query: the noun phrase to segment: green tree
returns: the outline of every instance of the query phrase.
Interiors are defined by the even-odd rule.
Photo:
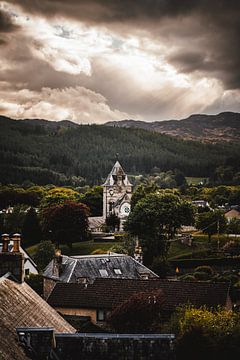
[[[102,216],[103,208],[103,190],[102,186],[95,186],[84,193],[81,197],[81,202],[88,206],[89,207],[91,216]]]
[[[80,198],[80,194],[74,190],[68,188],[60,187],[55,187],[51,189],[50,189],[42,200],[40,205],[42,209],[44,209],[52,206],[64,204],[67,201],[75,201],[77,202]]]
[[[51,241],[43,241],[38,245],[37,250],[34,256],[34,259],[37,265],[40,270],[44,270],[44,269],[53,258],[55,254],[55,248]]]
[[[166,256],[169,244],[168,240],[172,239],[176,233],[177,230],[183,225],[189,225],[193,223],[194,219],[194,211],[191,204],[183,200],[178,196],[171,193],[163,193],[157,192],[146,195],[143,199],[138,201],[133,210],[130,214],[125,224],[125,229],[134,235],[137,235],[140,239],[144,249],[144,261],[151,264],[153,257]]]
[[[117,229],[118,232],[120,225],[120,220],[118,216],[114,213],[110,214],[106,219],[106,225],[112,230],[110,231],[115,231]]]
[[[168,274],[172,272],[172,269],[170,263],[166,260],[168,259],[164,259],[161,257],[155,257],[151,266],[151,269],[161,278],[166,278]]]
[[[199,309],[187,306],[183,308],[179,308],[170,321],[165,330],[167,332],[174,332],[177,337],[176,349],[177,359],[182,360],[190,360],[194,359],[201,360],[205,357],[206,359],[211,358],[225,360],[238,358],[240,355],[240,328],[239,324],[240,318],[239,313],[219,308],[214,310],[210,310],[203,307]]]
[[[27,205],[16,205],[11,213],[4,214],[4,231],[8,233],[20,232],[21,234],[25,216],[26,206]]]
[[[133,193],[131,200],[131,210],[132,212],[136,204],[148,194],[153,193],[154,193],[160,188],[153,182],[147,184],[142,184],[138,185]]]
[[[57,244],[67,244],[71,249],[72,243],[87,240],[88,236],[88,222],[89,210],[87,206],[83,204],[71,201],[67,201],[63,204],[59,205],[50,207],[44,210],[42,214],[42,225],[44,233],[47,235],[51,234],[51,239]]]
[[[22,228],[22,232],[24,243],[25,245],[29,245],[39,243],[42,239],[42,232],[39,221],[38,216],[35,209],[31,207],[26,214],[23,224]]]
[[[41,274],[32,274],[32,273],[27,277],[25,277],[25,282],[35,291],[41,296],[43,296],[43,275]],[[51,259],[48,261],[51,261],[52,257]],[[43,267],[44,268],[47,264]]]
[[[230,234],[240,234],[240,219],[233,218],[233,219],[229,220],[231,221],[227,224],[227,233]]]
[[[220,211],[214,211],[206,212],[198,214],[196,225],[197,229],[201,230],[204,233],[208,235],[208,241],[210,242],[213,234],[222,233],[226,230],[226,219],[223,212],[219,210]]]

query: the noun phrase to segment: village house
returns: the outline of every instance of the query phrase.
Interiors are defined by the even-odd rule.
[[[210,205],[208,201],[204,200],[194,200],[193,199],[192,204],[200,208],[204,208],[208,207],[210,210]]]
[[[205,306],[209,308],[220,306],[229,310],[232,309],[232,303],[229,294],[229,284],[225,283],[192,282],[163,280],[158,278],[146,280],[132,279],[97,278],[96,280],[88,284],[70,283],[57,283],[53,289],[47,300],[49,304],[57,310],[62,316],[74,316],[89,317],[94,324],[101,325],[105,325],[106,319],[108,315],[114,308],[130,298],[131,296],[140,292],[149,292],[155,290],[162,290],[164,299],[163,310],[163,318],[168,319],[178,306],[188,304],[194,305],[196,307]]]
[[[56,332],[72,333],[76,330],[69,324],[50,306],[29,286],[24,281],[24,255],[20,250],[20,240],[16,236],[13,241],[13,247],[12,251],[8,251],[8,240],[2,239],[2,243],[0,254],[0,342],[0,358],[6,360],[26,360],[30,358],[24,352],[18,340],[16,332],[16,328],[20,326],[25,327],[52,327]]]
[[[135,256],[138,260],[128,255],[112,253],[96,255],[76,256],[65,256],[60,254],[56,254],[55,258],[48,264],[43,273],[44,279],[44,297],[46,300],[57,282],[66,283],[88,284],[98,278],[131,279],[147,279],[158,278],[158,275],[156,274],[141,263],[141,252],[139,255],[136,247]]]
[[[174,350],[173,345],[174,335],[154,334],[127,335],[111,334],[77,334],[75,328],[66,321],[29,286],[24,281],[24,255],[20,251],[20,238],[16,236],[13,239],[13,251],[8,251],[8,239],[3,236],[0,257],[0,358],[6,360],[47,360],[51,359],[66,360],[84,359],[93,360],[111,360],[116,359],[120,360],[140,358],[146,360],[150,358],[156,360],[161,356],[162,360],[174,360]]]
[[[239,211],[236,209],[233,209],[229,210],[229,211],[225,213],[225,217],[226,217],[228,224],[231,220],[235,219],[240,220],[240,211]]]

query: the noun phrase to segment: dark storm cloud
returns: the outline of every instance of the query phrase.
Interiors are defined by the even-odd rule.
[[[240,4],[235,0],[148,0],[68,0],[8,0],[8,2],[18,4],[23,8],[31,12],[40,13],[44,15],[53,16],[57,14],[74,17],[82,20],[89,21],[105,22],[126,21],[147,18],[151,21],[165,17],[169,17],[184,16],[193,13],[201,13],[208,17],[211,13],[212,18],[222,14],[225,18],[226,13],[233,12],[240,8]]]
[[[9,0],[9,2],[17,4],[30,12],[41,13],[45,15],[52,16],[59,14],[76,18],[87,21],[109,22],[134,20],[140,18],[158,18],[164,16],[176,16],[183,13],[188,13],[196,7],[196,1],[192,0],[136,0],[138,1],[130,0],[50,0]]]
[[[4,33],[11,32],[17,29],[18,27],[14,24],[13,23],[9,14],[5,12],[0,9],[0,33]]]
[[[9,14],[8,13],[3,11],[0,8],[0,46],[2,45],[6,45],[8,41],[7,42],[6,34],[9,33],[13,32],[18,29],[18,26],[13,23],[11,18]],[[3,35],[4,37],[4,38],[2,37]]]
[[[168,62],[174,65],[179,72],[188,73],[201,71],[204,76],[215,77],[223,82],[225,89],[240,88],[240,48],[239,44],[240,34],[240,1],[234,0],[121,0],[26,0],[9,0],[9,2],[17,4],[30,13],[39,13],[44,16],[54,16],[58,15],[67,16],[90,24],[103,25],[110,27],[121,33],[127,25],[127,31],[143,30],[148,32],[155,40],[164,41],[171,46],[179,41],[180,45],[166,58]]]

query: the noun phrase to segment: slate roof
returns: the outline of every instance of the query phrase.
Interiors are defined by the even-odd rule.
[[[24,353],[17,340],[16,327],[53,327],[58,332],[72,333],[76,330],[70,325],[52,308],[30,287],[25,283],[20,284],[11,280],[6,276],[0,277],[0,358],[6,360],[24,360],[29,359]]]
[[[91,229],[98,228],[102,226],[105,222],[105,219],[101,216],[102,217],[88,217],[89,227]]]
[[[164,307],[165,311],[174,311],[177,306],[188,303],[198,307],[204,305],[211,307],[218,305],[223,306],[227,305],[229,290],[229,285],[225,283],[187,282],[181,281],[174,281],[159,279],[150,280],[116,279],[97,279],[91,284],[86,285],[82,284],[69,284],[57,283],[48,299],[48,303],[54,307],[89,308],[97,308],[110,309],[120,304],[134,294],[141,292],[151,291],[155,289],[161,289],[165,298]]]
[[[62,264],[62,271],[59,278],[53,277],[53,270],[54,260],[51,261],[45,269],[43,275],[45,278],[49,278],[63,282],[72,283],[77,282],[79,278],[86,278],[94,280],[95,279],[105,277],[109,278],[140,279],[142,274],[148,274],[150,278],[154,278],[158,277],[156,274],[130,256],[123,254],[110,253],[110,254],[91,255],[83,256],[74,256],[70,257],[66,256],[62,256],[63,259]],[[106,270],[108,275],[108,276],[101,275],[100,270]],[[116,274],[115,269],[120,269],[121,274]]]
[[[129,180],[127,175],[125,173],[122,167],[119,162],[120,161],[116,161],[116,162],[113,167],[111,171],[107,177],[106,181],[104,182],[103,186],[110,186],[114,185],[114,177],[120,174],[124,177],[123,183],[127,186],[127,185],[132,186],[132,185]]]

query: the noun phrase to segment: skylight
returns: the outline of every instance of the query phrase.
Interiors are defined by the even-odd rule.
[[[119,269],[114,269],[115,274],[120,275],[122,274],[122,271]]]
[[[99,269],[100,275],[103,277],[108,277],[108,273],[107,270],[103,269]]]

